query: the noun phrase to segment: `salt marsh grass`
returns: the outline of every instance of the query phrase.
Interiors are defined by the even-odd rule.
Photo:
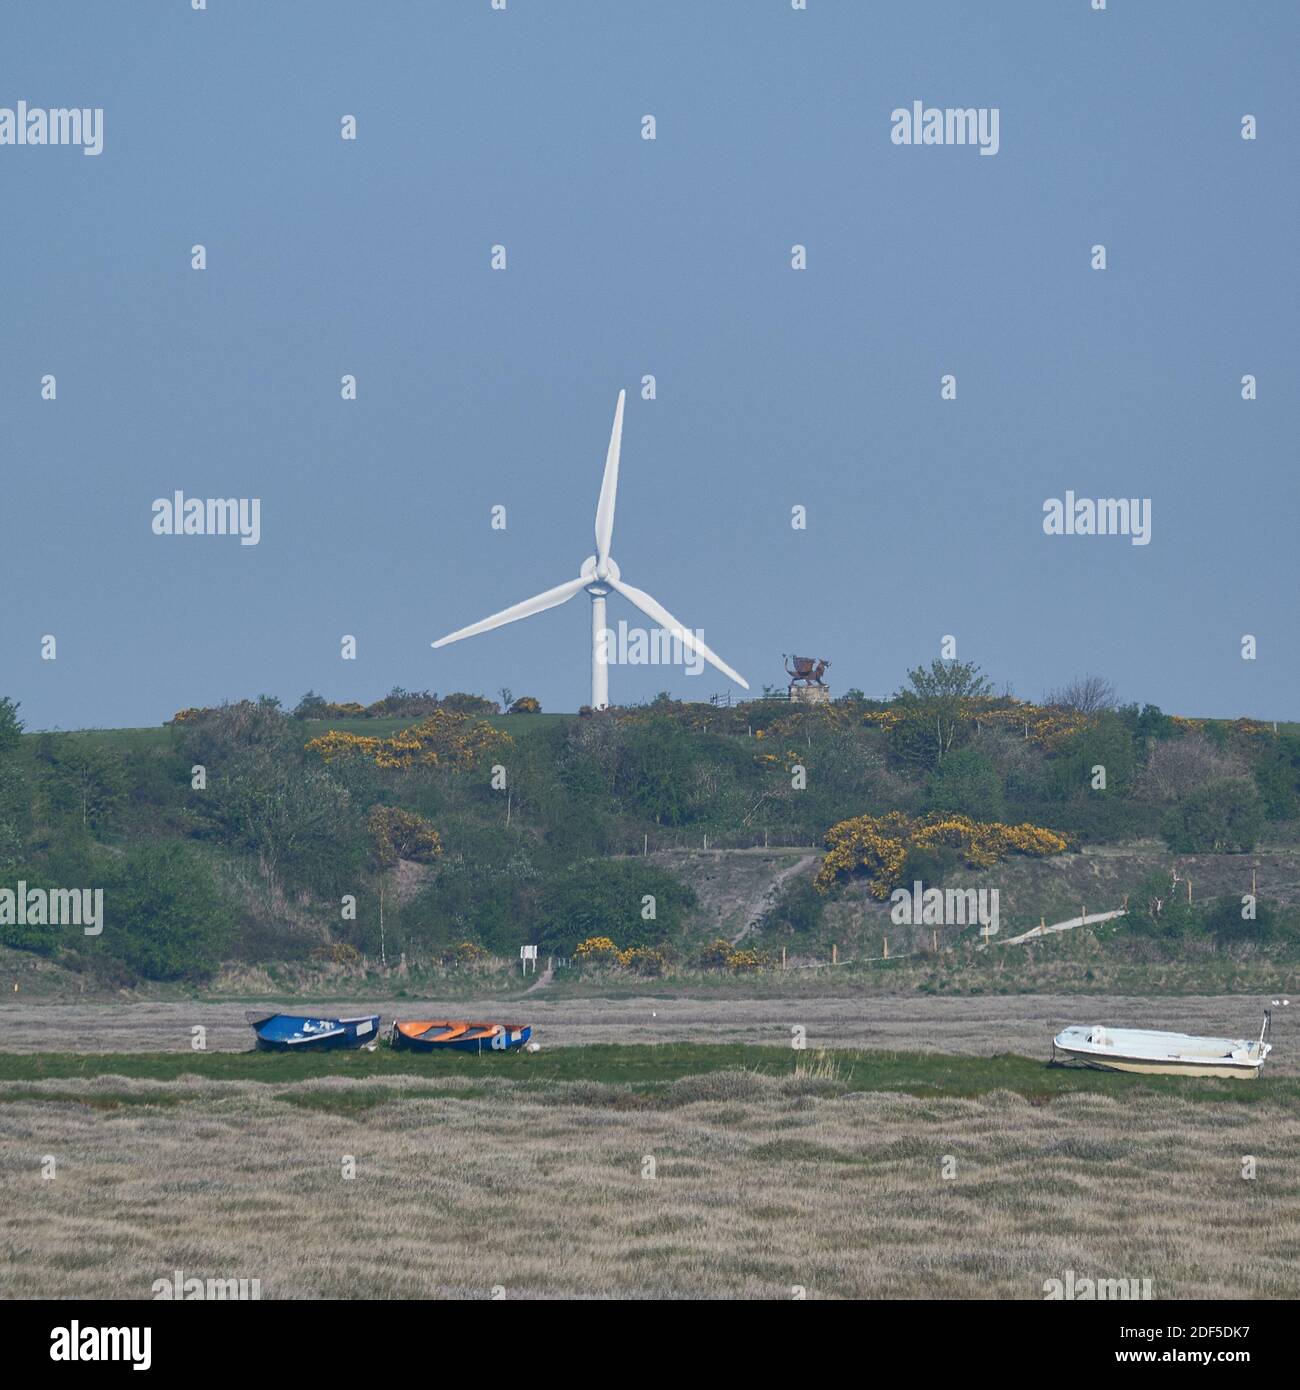
[[[105,1076],[6,1082],[0,1108],[0,1297],[149,1297],[151,1283],[179,1268],[191,1276],[260,1278],[263,1298],[491,1297],[495,1285],[509,1298],[772,1298],[914,1297],[1035,1299],[1066,1270],[1151,1277],[1158,1298],[1300,1296],[1300,1123],[1290,1082],[1239,1105],[1228,1081],[1202,1092],[1120,1085],[1027,1097],[1022,1085],[970,1095],[895,1094],[856,1088],[854,1056],[809,1055],[784,1075],[732,1067],[645,1087],[592,1080],[524,1084],[488,1074],[335,1076],[295,1083]],[[1255,1158],[1256,1177],[1243,1179],[1243,1155]],[[56,1158],[55,1177],[41,1176],[45,1155]]]

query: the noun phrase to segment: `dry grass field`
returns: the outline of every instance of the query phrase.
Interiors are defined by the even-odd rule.
[[[850,1091],[836,1080],[834,1059],[811,1057],[806,1074],[772,1077],[731,1070],[677,1080],[650,1097],[594,1083],[562,1083],[537,1091],[503,1081],[333,1078],[287,1087],[246,1082],[44,1081],[9,1087],[0,1111],[0,1296],[147,1297],[159,1277],[258,1278],[263,1298],[491,1297],[495,1286],[508,1298],[690,1297],[812,1298],[1042,1298],[1044,1281],[1065,1276],[1152,1279],[1155,1297],[1300,1296],[1300,1117],[1289,1104],[1192,1101],[1171,1095],[1071,1093],[1038,1104],[1005,1090],[967,1101]],[[57,1176],[44,1180],[39,1161],[54,1155]],[[1244,1155],[1257,1159],[1257,1177],[1242,1179]]]
[[[388,1074],[389,1054],[346,1054],[365,1075],[315,1074],[309,1057],[263,1081],[205,1079],[183,1061],[195,1023],[208,1027],[209,1067],[250,1044],[241,1008],[225,1004],[10,1006],[0,1012],[0,1239],[0,1297],[148,1297],[157,1278],[259,1279],[262,1298],[635,1298],[876,1298],[1042,1298],[1049,1278],[1151,1279],[1156,1298],[1300,1297],[1300,1138],[1293,1019],[1278,1009],[1275,1058],[1264,1081],[1152,1085],[1100,1073],[1067,1074],[1040,1066],[1052,1031],[1073,1020],[1239,1032],[1256,1027],[1261,1001],[1236,997],[1155,1000],[1054,997],[676,1001],[658,998],[528,1001],[544,1050],[535,1058],[446,1060],[423,1074]],[[919,1054],[920,1068],[985,1069],[981,1094],[923,1082],[907,1095],[871,1088],[888,1048]],[[787,1059],[790,1072],[759,1075],[756,1063],[709,1071],[699,1057],[658,1080],[664,1053],[634,1044],[690,1041]],[[600,1053],[620,1054],[645,1084],[569,1079]],[[70,1050],[110,1055],[67,1062],[45,1080],[19,1079]],[[809,1052],[792,1056],[786,1047],[793,1024],[808,1029]],[[1004,1060],[1016,1084],[989,1091]]]

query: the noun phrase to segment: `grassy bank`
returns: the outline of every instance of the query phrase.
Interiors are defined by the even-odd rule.
[[[609,1104],[618,1105],[622,1096],[670,1104],[693,1098],[690,1089],[673,1089],[684,1080],[727,1073],[802,1078],[829,1096],[876,1091],[950,1098],[972,1098],[1003,1090],[1039,1102],[1079,1092],[1128,1097],[1140,1092],[1203,1101],[1300,1102],[1300,1080],[1270,1077],[1247,1081],[1162,1077],[1137,1078],[1010,1055],[983,1058],[930,1053],[837,1051],[833,1053],[745,1045],[680,1043],[655,1045],[597,1045],[551,1049],[538,1054],[409,1054],[386,1049],[309,1055],[272,1053],[0,1054],[0,1083],[83,1080],[101,1077],[168,1083],[197,1079],[285,1085],[339,1077],[370,1083],[403,1076],[474,1086],[477,1093],[585,1082],[609,1088]],[[420,1097],[423,1092],[379,1089],[369,1093],[371,1105]],[[356,1108],[345,1090],[319,1093],[319,1107]],[[31,1092],[10,1087],[0,1092],[0,1100],[31,1099]]]

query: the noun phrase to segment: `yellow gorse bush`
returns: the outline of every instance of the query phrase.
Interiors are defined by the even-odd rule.
[[[767,955],[753,949],[736,946],[725,938],[718,938],[700,950],[696,963],[702,968],[708,970],[728,969],[738,972],[760,969],[769,963]]]
[[[668,958],[662,949],[655,947],[634,947],[620,950],[611,938],[593,936],[576,947],[573,954],[575,960],[591,964],[610,965],[648,975],[661,975],[668,966]]]
[[[384,768],[409,768],[419,765],[468,766],[484,753],[511,745],[512,738],[485,721],[446,710],[438,710],[426,718],[386,739],[334,730],[308,742],[304,748],[320,755],[326,763],[346,755],[362,755]]]
[[[1069,708],[1041,706],[998,698],[975,698],[959,701],[958,719],[981,728],[998,729],[1021,736],[1047,752],[1056,751],[1071,737],[1096,723],[1095,717]],[[886,734],[908,715],[909,709],[898,706],[889,709],[864,712],[861,718],[864,724],[882,729]]]
[[[896,811],[883,816],[857,816],[830,827],[825,838],[828,849],[814,883],[825,894],[842,875],[866,872],[869,894],[883,901],[898,882],[910,849],[947,847],[958,851],[968,866],[989,868],[1013,852],[1041,857],[1066,851],[1070,840],[1058,832],[1028,824],[1012,826],[997,822],[976,822],[963,815],[940,812],[914,819]]]
[[[574,958],[580,960],[588,960],[592,961],[608,957],[617,957],[620,953],[612,939],[604,936],[589,938],[578,945],[574,951]]]

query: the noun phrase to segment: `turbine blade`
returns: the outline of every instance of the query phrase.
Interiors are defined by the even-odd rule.
[[[749,689],[749,684],[743,677],[724,662],[701,640],[675,618],[647,593],[617,578],[605,581],[654,622],[678,638],[687,649],[699,655],[745,689]]]
[[[435,648],[502,626],[562,604],[578,593],[590,581],[580,576],[574,579],[434,641],[431,645]]]
[[[595,521],[595,534],[598,560],[603,563],[608,560],[614,519],[625,399],[625,391],[619,391],[605,468]]]

